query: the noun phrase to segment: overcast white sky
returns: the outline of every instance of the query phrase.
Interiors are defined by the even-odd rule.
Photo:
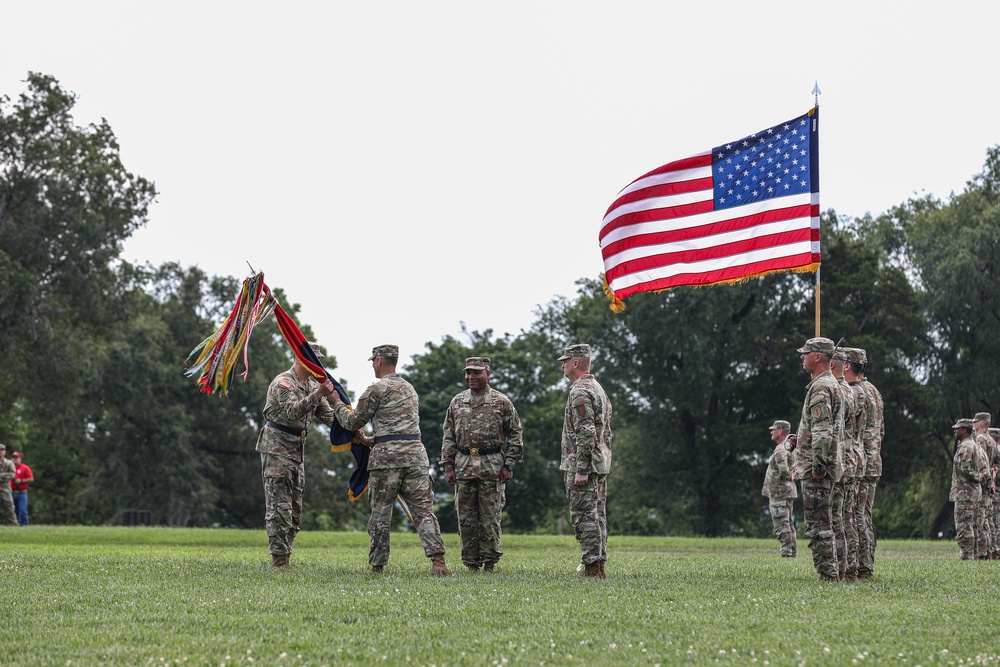
[[[629,181],[660,165],[794,117],[811,108],[814,80],[821,86],[821,205],[847,215],[879,213],[918,192],[946,197],[982,169],[987,148],[1000,142],[1000,91],[995,74],[999,2],[612,2],[125,2],[1,1],[0,94],[17,97],[29,70],[50,74],[79,96],[76,121],[83,125],[105,116],[117,134],[126,168],[155,182],[159,193],[149,224],[125,245],[125,259],[141,263],[175,261],[216,274],[245,277],[248,261],[303,307],[301,317],[340,361],[337,372],[356,396],[373,378],[367,358],[374,344],[397,342],[404,360],[461,328],[517,333],[532,323],[534,309],[558,295],[574,296],[576,280],[602,272],[597,230],[608,206]]]

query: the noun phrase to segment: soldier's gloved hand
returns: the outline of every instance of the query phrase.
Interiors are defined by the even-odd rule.
[[[457,478],[456,473],[454,469],[450,469],[446,471],[445,477],[448,483],[454,486],[456,484]]]

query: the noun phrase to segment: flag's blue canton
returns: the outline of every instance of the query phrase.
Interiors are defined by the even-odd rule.
[[[719,210],[739,206],[769,198],[810,192],[811,184],[809,118],[807,114],[713,149],[712,164],[714,191],[714,209]]]

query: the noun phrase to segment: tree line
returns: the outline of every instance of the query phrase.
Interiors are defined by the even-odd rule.
[[[179,370],[189,350],[222,320],[239,289],[239,280],[169,263],[158,267],[133,265],[120,258],[122,242],[147,221],[156,186],[123,166],[116,138],[106,122],[79,127],[72,118],[75,97],[50,76],[32,73],[18,99],[0,98],[0,361],[0,439],[12,449],[25,449],[37,479],[30,502],[33,523],[117,523],[126,509],[150,509],[155,524],[262,528],[262,495],[255,443],[268,381],[292,362],[273,320],[264,323],[251,342],[252,374],[231,396],[205,398]],[[567,517],[558,460],[566,382],[555,359],[568,342],[589,342],[594,350],[593,369],[614,403],[615,465],[609,479],[608,524],[612,533],[767,536],[771,528],[760,491],[770,447],[767,426],[778,417],[796,423],[807,378],[795,349],[813,334],[814,274],[783,273],[736,285],[633,295],[621,315],[610,311],[599,277],[581,278],[574,298],[556,298],[538,310],[532,326],[516,335],[474,331],[427,345],[407,363],[405,373],[421,396],[421,428],[432,462],[440,456],[441,420],[452,396],[463,389],[463,359],[474,354],[493,358],[492,385],[510,396],[523,419],[525,456],[508,487],[505,529],[514,532],[555,532]],[[950,426],[958,416],[1000,411],[991,361],[1000,342],[1000,146],[988,149],[984,168],[959,195],[913,198],[879,215],[853,218],[828,210],[822,216],[822,334],[869,351],[869,375],[885,397],[884,471],[873,511],[881,536],[935,537],[950,530],[948,492],[954,443]],[[303,526],[307,529],[364,529],[368,508],[345,497],[352,457],[330,452],[320,430],[309,435]],[[443,529],[457,529],[442,469],[433,468]]]

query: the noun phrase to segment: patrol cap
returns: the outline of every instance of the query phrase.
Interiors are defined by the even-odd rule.
[[[775,420],[773,424],[769,428],[770,431],[781,429],[787,431],[791,431],[791,426],[789,422],[784,420]]]
[[[859,348],[847,347],[848,348],[843,348],[847,358],[847,360],[855,364],[859,364],[863,365],[867,362],[865,350]]]
[[[6,445],[2,443],[0,443],[0,450],[6,451]]]
[[[956,422],[952,427],[953,429],[964,428],[970,431],[974,430],[973,429],[973,420],[968,418],[959,418]]]
[[[470,357],[465,360],[465,370],[486,371],[490,371],[491,359],[488,357]]]
[[[975,414],[973,421],[981,421],[985,422],[989,426],[991,423],[991,414],[986,412],[980,412]]]
[[[396,345],[385,344],[376,346],[372,350],[372,355],[369,359],[369,361],[373,360],[377,357],[392,359],[398,359],[398,346]]]
[[[832,357],[834,361],[847,361],[847,357],[846,352],[843,348],[837,348]]]
[[[815,337],[807,340],[803,346],[797,350],[800,354],[804,353],[817,352],[823,353],[832,356],[835,350],[835,344],[833,340],[823,337]]]
[[[324,358],[324,354],[322,352],[319,343],[312,341],[307,342],[311,348],[318,358]]]
[[[988,433],[993,436],[995,436],[1000,435],[1000,428],[988,428]]]
[[[589,344],[571,344],[565,348],[563,355],[557,359],[560,361],[564,361],[574,357],[587,358],[591,358],[591,349]]]

